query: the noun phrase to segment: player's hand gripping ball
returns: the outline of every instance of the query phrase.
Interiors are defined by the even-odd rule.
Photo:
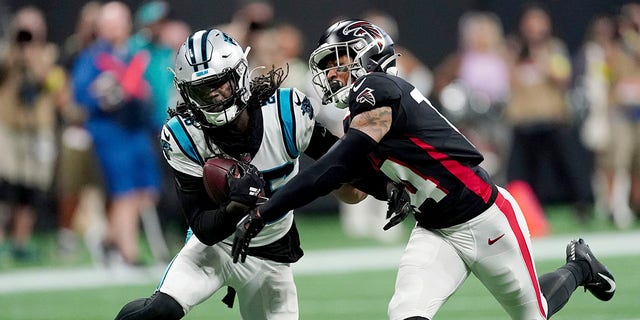
[[[228,158],[210,158],[205,163],[203,167],[203,179],[206,191],[210,198],[217,203],[221,204],[229,199],[229,185],[227,181],[228,172],[239,162],[237,160]]]

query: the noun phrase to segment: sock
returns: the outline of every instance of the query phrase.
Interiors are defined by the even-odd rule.
[[[572,261],[552,272],[542,275],[539,279],[540,288],[547,301],[548,309],[548,317],[550,317],[562,308],[568,301],[571,295],[579,285],[583,283],[587,278],[589,274],[589,269],[587,263],[587,272],[585,276],[583,261]]]
[[[591,268],[588,262],[581,260],[571,261],[566,263],[561,269],[564,268],[568,270],[572,273],[576,280],[579,286],[584,285],[585,282],[590,279],[591,275]]]

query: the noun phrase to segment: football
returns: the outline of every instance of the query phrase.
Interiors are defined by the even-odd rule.
[[[229,158],[210,158],[205,163],[203,167],[203,180],[207,193],[212,200],[220,204],[228,200],[229,188],[227,181],[227,174],[237,162],[237,160]]]

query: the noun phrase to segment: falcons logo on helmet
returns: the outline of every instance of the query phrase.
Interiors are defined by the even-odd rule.
[[[347,35],[352,32],[354,36],[363,37],[367,36],[371,38],[376,44],[380,52],[384,48],[385,41],[381,31],[375,26],[368,22],[364,21],[358,21],[352,23],[348,25],[343,29],[343,34]]]
[[[373,106],[375,106],[375,98],[373,94],[374,90],[367,87],[361,91],[356,98],[356,102],[361,103],[361,104],[368,103],[372,105]]]

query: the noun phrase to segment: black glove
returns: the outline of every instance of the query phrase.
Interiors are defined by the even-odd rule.
[[[232,248],[233,263],[241,262],[245,262],[249,247],[250,241],[263,229],[265,225],[264,221],[256,209],[254,209],[237,223],[236,230]]]
[[[404,185],[397,183],[389,183],[387,187],[388,199],[387,201],[388,207],[386,218],[391,220],[383,227],[385,231],[398,224],[404,220],[409,214],[414,212],[414,208],[411,204],[409,194],[405,189]]]
[[[227,182],[229,186],[229,200],[243,204],[252,208],[255,207],[263,192],[264,182],[261,172],[254,166],[247,163],[239,162],[231,168],[227,175]]]
[[[234,201],[229,201],[224,207],[227,213],[237,217],[242,217],[247,214],[254,208],[238,202]]]

